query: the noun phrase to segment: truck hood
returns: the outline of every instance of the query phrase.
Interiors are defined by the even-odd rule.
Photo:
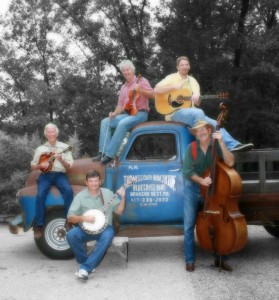
[[[102,164],[98,162],[93,162],[91,158],[82,158],[84,159],[79,159],[75,160],[73,164],[71,169],[66,173],[71,185],[81,185],[86,186],[85,181],[87,172],[91,170],[95,170],[99,171],[101,178],[101,185],[103,185],[105,178],[105,165]],[[37,181],[39,174],[40,176],[40,171],[35,170],[37,171],[32,171],[29,175],[26,182],[25,187],[36,186],[37,188]]]
[[[101,185],[103,185],[105,178],[105,165],[104,165],[99,162],[93,162],[91,158],[85,158],[83,159],[79,159],[75,160],[72,167],[67,173],[68,178],[72,186],[73,185],[85,185],[86,175],[88,171],[92,170],[96,170],[100,173],[101,181]]]

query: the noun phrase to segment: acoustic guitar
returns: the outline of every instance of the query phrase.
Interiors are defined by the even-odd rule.
[[[43,163],[44,162],[48,162],[49,164],[47,168],[40,168],[40,170],[44,173],[50,172],[53,166],[55,160],[55,156],[54,156],[53,152],[48,152],[50,153],[44,153],[40,156],[39,160],[39,164]],[[71,146],[68,147],[61,152],[57,154],[62,154],[66,152],[74,150],[73,149],[73,147]]]
[[[191,100],[192,94],[190,90],[188,89],[180,89],[178,90],[173,90],[169,92],[160,94],[155,94],[155,107],[158,113],[162,114],[164,115],[169,114],[179,109],[185,108],[189,108],[193,105]],[[199,97],[202,99],[229,99],[229,94],[227,93],[217,93],[219,94],[211,95],[205,95]]]

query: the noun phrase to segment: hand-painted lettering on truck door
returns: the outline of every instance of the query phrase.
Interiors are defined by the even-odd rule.
[[[123,154],[121,158],[121,163],[118,167],[117,182],[117,186],[127,182],[131,176],[136,180],[135,184],[126,192],[126,211],[120,219],[121,224],[165,223],[164,224],[178,223],[183,221],[183,181],[181,165],[181,156],[178,138],[178,135],[173,132],[161,131],[156,132],[140,134],[132,139],[130,146]]]

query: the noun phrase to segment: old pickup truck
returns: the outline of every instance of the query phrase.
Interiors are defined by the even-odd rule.
[[[87,158],[75,160],[73,167],[67,174],[75,194],[85,188],[85,175],[88,170],[96,169],[100,171],[104,186],[115,191],[132,178],[137,181],[126,191],[127,203],[125,213],[120,217],[115,219],[116,236],[127,237],[139,237],[171,235],[183,235],[183,182],[182,167],[184,154],[187,146],[194,138],[184,124],[173,122],[158,121],[144,123],[135,127],[126,138],[118,158],[106,166],[92,162],[92,158]],[[263,225],[268,232],[276,237],[279,237],[279,198],[279,149],[253,150],[249,152],[235,154],[237,159],[236,168],[242,179],[242,192],[239,197],[239,208],[244,215],[248,224],[254,224]],[[69,258],[73,255],[65,237],[66,232],[64,226],[65,220],[63,214],[63,199],[54,186],[48,196],[46,202],[47,217],[43,237],[35,242],[42,253],[51,258]],[[10,229],[11,233],[17,233],[18,226],[22,226],[24,231],[28,231],[32,226],[35,214],[35,206],[38,172],[34,171],[29,174],[25,187],[19,190],[17,196],[21,214],[10,222]]]

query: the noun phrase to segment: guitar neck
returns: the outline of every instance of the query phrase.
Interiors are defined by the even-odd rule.
[[[218,97],[218,95],[203,95],[199,97],[202,99],[217,99]]]
[[[61,152],[57,153],[58,154],[62,154],[67,152],[71,150],[72,148],[72,146],[69,146],[69,147],[65,149]],[[49,156],[48,162],[50,163],[55,160],[55,156],[53,154],[50,158]]]

